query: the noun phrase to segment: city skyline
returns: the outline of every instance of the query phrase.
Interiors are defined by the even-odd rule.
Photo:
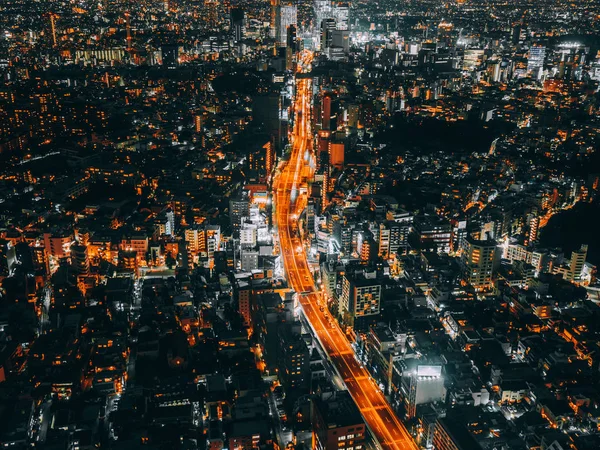
[[[600,3],[550,0],[509,4],[492,0],[415,1],[263,0],[7,0],[0,5],[0,388],[0,444],[6,448],[250,450],[590,450],[600,448],[599,334],[600,194]]]

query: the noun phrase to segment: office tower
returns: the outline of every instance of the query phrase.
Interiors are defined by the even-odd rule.
[[[436,217],[424,215],[415,218],[414,227],[423,248],[430,248],[440,253],[449,253],[451,249],[452,237],[452,228],[450,223],[443,219]]]
[[[250,201],[247,192],[245,192],[235,198],[230,200],[229,205],[229,210],[230,222],[233,229],[233,234],[235,238],[239,238],[240,229],[242,221],[242,217],[249,215]]]
[[[292,53],[295,53],[299,51],[298,39],[297,34],[297,26],[295,25],[290,25],[287,30],[287,42],[286,46],[290,49]]]
[[[350,4],[346,2],[334,2],[332,9],[332,15],[336,22],[336,26],[337,30],[342,30],[346,31],[350,29],[349,20]]]
[[[496,60],[491,60],[487,62],[487,68],[488,78],[490,82],[499,82],[500,80],[500,73],[501,75],[500,69],[501,65],[500,64],[501,61],[498,59],[494,59]]]
[[[230,14],[231,28],[233,36],[235,41],[240,41],[244,38],[245,26],[245,13],[243,9],[239,8],[232,8]]]
[[[582,274],[583,268],[585,264],[587,255],[588,245],[582,245],[579,251],[572,251],[569,270],[566,275],[568,280],[572,281],[576,281],[580,279]]]
[[[327,19],[332,19],[333,17],[332,3],[331,0],[314,0],[314,13],[315,17],[314,26],[314,30],[315,44],[318,49],[321,39],[321,30],[322,22]]]
[[[418,405],[434,402],[443,402],[445,399],[445,393],[444,380],[442,374],[442,365],[418,364],[402,376],[402,389],[408,417],[413,419],[416,415],[416,410]]]
[[[546,48],[543,46],[532,46],[529,50],[529,55],[528,57],[527,70],[532,73],[533,78],[539,78],[539,75],[544,64],[546,53]]]
[[[247,222],[242,218],[242,223],[240,231],[240,246],[243,248],[253,248],[257,245],[257,240],[258,228],[256,224]]]
[[[383,225],[389,234],[389,239],[387,251],[388,256],[390,257],[395,254],[400,250],[402,254],[406,253],[408,245],[408,237],[410,230],[410,225],[407,223],[399,223],[395,221],[386,221]],[[382,248],[380,240],[380,249]]]
[[[351,448],[360,450],[365,448],[365,425],[358,408],[347,391],[337,391],[324,398],[317,397],[312,400],[311,407],[311,421],[313,428],[313,439],[312,448],[316,450],[345,450]]]
[[[330,59],[334,59],[333,56],[335,52],[346,54],[349,52],[349,46],[350,42],[349,37],[349,31],[336,29],[331,32],[331,44],[329,47],[329,55]]]
[[[377,280],[367,278],[363,275],[357,275],[346,273],[343,278],[342,283],[342,291],[339,304],[339,314],[342,318],[343,324],[358,330],[367,329],[370,324],[375,323],[379,315],[380,311],[382,290],[381,285]]]
[[[333,45],[333,36],[336,29],[336,22],[333,18],[329,18],[321,21],[321,25],[320,29],[321,33],[320,46],[320,51],[324,52]]]
[[[179,46],[175,45],[168,44],[161,47],[162,59],[162,64],[164,68],[170,69],[174,69],[178,67],[179,63],[179,50],[180,52]]]
[[[288,31],[289,26],[297,26],[297,7],[292,4],[280,4],[277,9],[276,38],[278,46],[284,47],[287,45]]]
[[[487,291],[493,288],[493,273],[496,256],[497,243],[493,240],[477,240],[471,237],[467,237],[461,257],[461,261],[463,273],[463,282],[474,287],[476,291]]]
[[[521,39],[521,34],[523,30],[522,24],[516,24],[511,30],[511,43],[514,44],[518,44]]]

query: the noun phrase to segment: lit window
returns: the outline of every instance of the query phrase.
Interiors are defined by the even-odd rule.
[[[346,439],[346,436],[345,435],[343,436],[338,437],[338,441],[341,441]]]

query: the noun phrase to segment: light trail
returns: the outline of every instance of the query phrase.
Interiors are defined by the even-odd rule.
[[[303,202],[292,202],[292,192],[296,192],[296,196],[300,195],[299,182],[302,178],[302,173],[309,163],[304,157],[310,148],[311,131],[310,126],[310,107],[312,87],[310,79],[297,79],[297,92],[295,110],[298,112],[292,135],[292,151],[289,159],[283,166],[274,184],[273,190],[276,210],[276,221],[286,274],[290,285],[296,292],[309,294],[299,296],[304,313],[325,351],[342,377],[347,388],[360,410],[366,423],[383,450],[416,450],[417,448],[411,436],[392,410],[382,393],[365,369],[359,364],[345,335],[325,309],[321,312],[320,296],[311,274],[304,249],[297,230],[297,205]]]

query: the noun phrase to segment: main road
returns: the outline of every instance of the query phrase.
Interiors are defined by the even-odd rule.
[[[275,218],[284,265],[289,284],[300,296],[300,302],[306,317],[317,336],[321,344],[341,376],[349,392],[359,408],[364,419],[382,449],[387,450],[413,450],[418,449],[412,438],[390,407],[379,388],[357,360],[347,338],[321,302],[321,295],[316,288],[308,263],[297,225],[297,218],[306,202],[300,189],[305,181],[303,177],[311,171],[309,164],[310,159],[312,83],[310,79],[298,77],[296,95],[294,107],[296,118],[292,135],[292,147],[289,160],[284,163],[279,173],[274,179],[273,190],[275,205]]]

